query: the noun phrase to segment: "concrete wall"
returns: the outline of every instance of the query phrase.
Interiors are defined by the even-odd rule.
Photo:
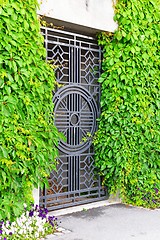
[[[115,22],[113,20],[114,13],[112,0],[41,0],[42,3],[38,12],[39,14],[44,15],[51,18],[83,26],[99,30],[109,31],[113,32],[116,28],[117,26]]]
[[[36,189],[35,187],[32,192],[33,196],[34,202],[35,205],[39,205],[39,187]]]

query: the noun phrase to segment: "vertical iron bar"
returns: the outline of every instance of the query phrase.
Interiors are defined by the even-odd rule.
[[[73,159],[73,164],[74,162],[73,167],[73,191],[77,190],[75,188],[76,179],[74,178],[76,177],[75,170],[75,160],[76,156],[74,156]]]
[[[75,189],[78,190],[78,185],[77,187],[78,179],[78,173],[77,168],[78,160],[78,156],[76,156],[75,169],[75,176],[76,180],[75,185]]]
[[[71,83],[75,82],[74,81],[74,72],[73,63],[74,65],[73,58],[74,60],[73,56],[74,52],[73,54],[73,47],[71,47],[71,67],[70,65],[71,69]]]
[[[70,54],[71,56],[71,51],[70,40],[69,42],[69,50],[68,55],[69,53],[68,60],[68,64],[69,64],[68,68],[68,72],[69,76],[68,77],[69,81],[68,84],[70,84],[71,80],[71,61]]]
[[[76,145],[80,144],[79,143],[78,135],[79,127],[79,118],[78,105],[78,94],[76,94],[76,107],[77,119],[76,132]]]
[[[43,196],[46,197],[47,195],[47,191],[45,185],[43,188]],[[46,209],[47,205],[47,199],[45,197],[43,200],[43,207],[45,207]]]
[[[71,192],[73,187],[72,184],[72,178],[73,174],[72,170],[73,166],[72,164],[73,160],[71,155],[70,158],[70,179],[71,177],[70,186],[70,190]]]
[[[77,47],[76,51],[77,49],[77,82],[79,85],[80,80],[79,82],[79,69],[80,71],[79,64],[79,48]]]

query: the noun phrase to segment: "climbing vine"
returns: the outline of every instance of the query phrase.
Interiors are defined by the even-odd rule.
[[[160,11],[159,13],[160,0],[118,0],[115,6],[115,20],[118,23],[118,27],[114,34],[110,33],[101,33],[98,37],[99,44],[103,46],[103,59],[102,64],[103,72],[99,80],[101,84],[101,106],[102,110],[99,122],[99,129],[96,134],[94,141],[96,154],[95,159],[96,165],[100,173],[103,177],[103,183],[107,186],[110,193],[114,193],[119,190],[123,202],[140,206],[156,208],[155,207],[160,206],[160,79],[159,68],[160,62],[159,55]]]
[[[36,12],[38,5],[37,0],[28,0],[24,1],[18,0],[7,0],[1,1],[0,8],[0,100],[0,200],[0,219],[13,219],[20,214],[23,209],[23,204],[33,202],[32,193],[33,187],[42,186],[43,182],[47,184],[47,177],[52,169],[55,169],[56,163],[55,159],[57,155],[57,151],[56,147],[58,143],[59,134],[54,124],[52,98],[52,91],[54,86],[55,80],[54,72],[51,65],[45,61],[46,52],[43,46],[44,40],[40,33],[40,26]]]

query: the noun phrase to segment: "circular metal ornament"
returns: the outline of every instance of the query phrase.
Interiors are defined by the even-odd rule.
[[[89,148],[91,144],[91,140],[89,136],[93,136],[93,135],[96,130],[96,121],[98,114],[97,106],[95,101],[91,94],[86,89],[81,86],[69,85],[71,86],[65,86],[59,89],[55,94],[53,99],[54,105],[55,120],[55,124],[60,132],[64,134],[66,138],[66,142],[64,141],[60,141],[59,146],[59,150],[63,152],[63,153],[72,154],[85,152]]]

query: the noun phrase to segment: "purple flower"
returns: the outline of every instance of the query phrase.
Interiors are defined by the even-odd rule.
[[[2,221],[0,221],[0,227],[1,229],[4,222]]]
[[[39,209],[39,217],[43,218],[42,219],[46,218],[47,214],[48,214],[48,210],[45,208],[43,209]]]
[[[54,216],[49,216],[48,219],[49,223],[53,228],[55,224],[55,221],[58,219]]]
[[[48,214],[48,209],[46,208],[44,208],[45,213]]]
[[[29,215],[31,218],[33,216],[34,212],[34,210],[30,210]]]
[[[0,230],[0,234],[2,234],[2,230]]]
[[[159,191],[157,188],[156,188],[154,188],[154,189],[156,193],[157,195]]]
[[[35,207],[36,212],[38,209],[39,211],[39,206],[37,204]]]

